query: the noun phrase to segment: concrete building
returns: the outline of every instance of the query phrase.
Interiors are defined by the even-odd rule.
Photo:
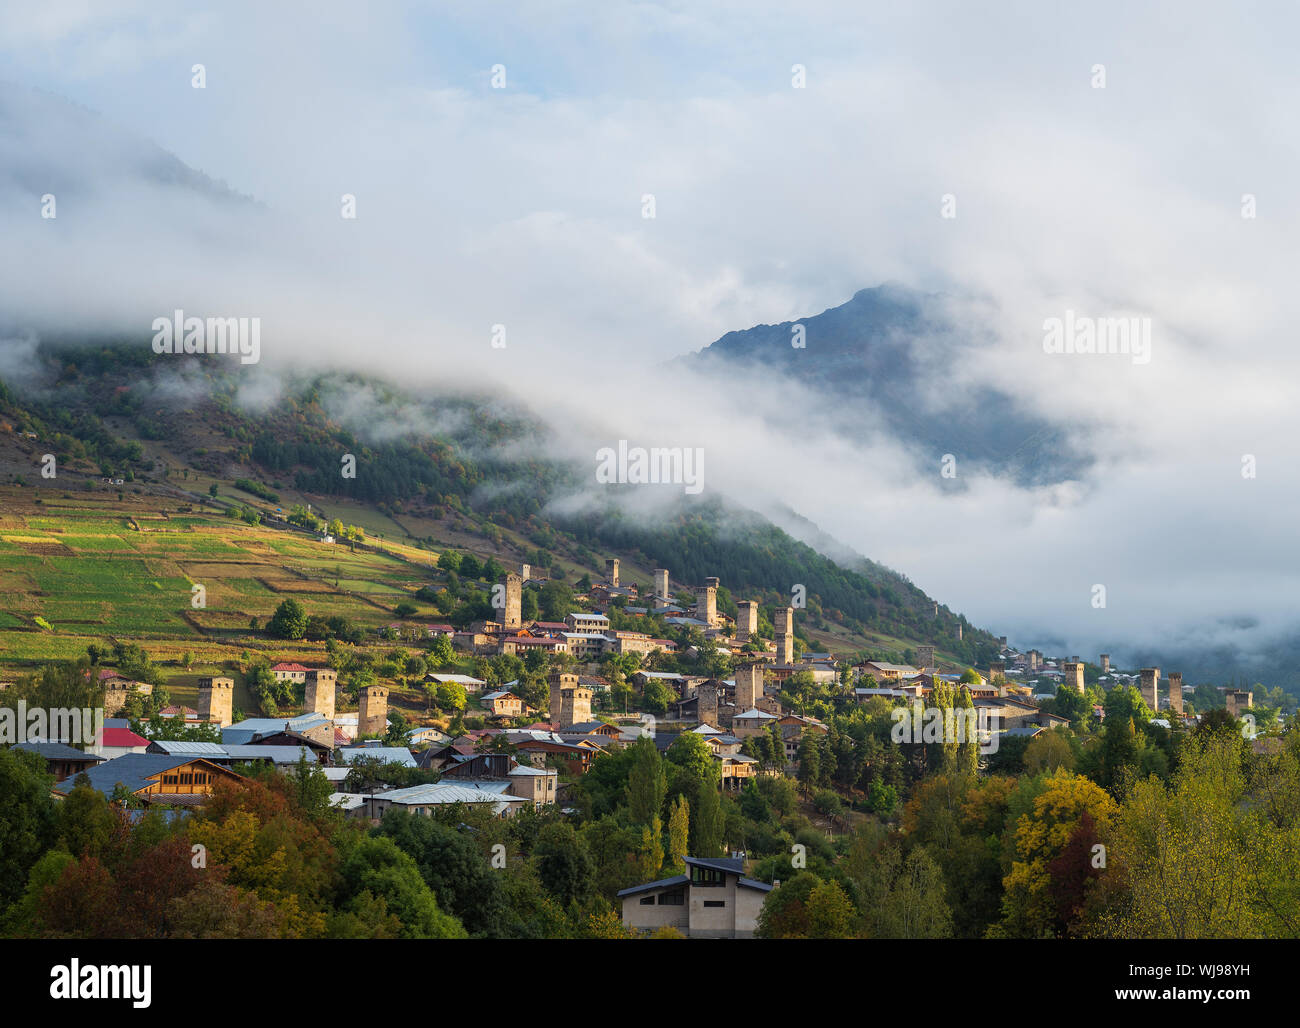
[[[319,713],[328,720],[332,720],[335,714],[336,700],[337,672],[330,668],[310,669],[306,677],[304,713]]]
[[[233,694],[234,682],[233,678],[215,676],[200,678],[198,684],[198,713],[200,720],[217,724],[220,728],[233,724]]]
[[[387,710],[389,693],[387,688],[377,685],[365,687],[361,692],[359,705],[358,736],[382,736],[387,734],[388,730]]]
[[[686,857],[687,873],[621,890],[618,895],[623,905],[623,924],[633,930],[647,934],[661,927],[673,927],[689,938],[753,938],[764,901],[774,886],[745,877],[743,860],[738,858],[707,859]]]

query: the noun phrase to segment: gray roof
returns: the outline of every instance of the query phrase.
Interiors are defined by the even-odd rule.
[[[80,761],[93,762],[105,761],[104,757],[78,750],[63,743],[55,742],[24,742],[13,745],[12,749],[36,753],[48,760]]]
[[[164,753],[170,755],[189,754],[204,756],[225,757],[228,748],[220,744],[215,743],[181,740],[155,740],[150,744],[157,747]]]
[[[659,888],[674,886],[687,883],[690,879],[685,875],[678,875],[672,877],[642,884],[621,890],[616,895],[620,897],[635,894]]]
[[[172,756],[164,754],[131,753],[101,763],[85,771],[92,787],[109,796],[119,783],[134,793],[147,787],[152,777],[181,766],[197,758],[193,755]],[[55,784],[54,791],[66,795],[74,788],[74,777]]]
[[[310,713],[292,717],[248,719],[222,729],[222,743],[245,744],[252,742],[255,736],[264,736],[287,730],[300,733],[328,723],[328,719],[318,713]]]
[[[398,747],[359,746],[355,747],[342,747],[337,752],[339,760],[344,763],[352,763],[355,759],[363,757],[375,758],[385,763],[397,763],[411,767],[416,766],[416,762],[409,749]]]

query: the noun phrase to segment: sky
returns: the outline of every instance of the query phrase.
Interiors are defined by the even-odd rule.
[[[0,295],[10,357],[41,333],[108,328],[140,332],[172,309],[262,317],[264,368],[358,367],[412,384],[485,383],[522,395],[558,428],[551,445],[585,462],[616,440],[706,448],[708,487],[760,508],[783,503],[1012,642],[1088,654],[1225,644],[1240,647],[1244,666],[1271,637],[1295,630],[1296,380],[1297,76],[1289,47],[1298,15],[1282,3],[1229,12],[1207,4],[880,3],[722,3],[166,4],[104,1],[0,8],[0,225],[8,244]],[[931,372],[953,405],[990,383],[1063,426],[1097,462],[1087,478],[1035,489],[963,471],[961,491],[942,488],[939,454],[922,469],[888,440],[844,440],[820,398],[771,380],[698,381],[663,363],[735,329],[808,317],[886,280],[950,297],[982,341],[964,361]],[[1043,352],[1044,321],[1064,314],[1151,319],[1151,359]],[[165,180],[155,145],[250,202]],[[58,218],[39,217],[44,194],[57,196]],[[356,219],[341,217],[343,194],[356,197]]]

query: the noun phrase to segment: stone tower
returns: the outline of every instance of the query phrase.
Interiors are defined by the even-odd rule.
[[[1142,668],[1140,672],[1140,690],[1143,700],[1154,712],[1158,711],[1158,691],[1160,675],[1160,668]]]
[[[1182,672],[1170,672],[1169,677],[1169,702],[1171,711],[1180,716],[1183,712]]]
[[[328,668],[308,670],[306,677],[304,713],[319,713],[329,720],[333,720],[335,715],[337,672]]]
[[[1082,695],[1085,691],[1084,676],[1084,663],[1077,661],[1066,661],[1063,666],[1064,677],[1062,683],[1062,688],[1072,689]]]
[[[233,724],[233,697],[234,679],[227,677],[205,677],[198,680],[198,713],[200,720],[216,724],[222,728]]]
[[[505,603],[503,611],[503,626],[506,630],[521,628],[522,576],[512,573],[508,573],[505,578]]]
[[[656,596],[666,600],[670,598],[669,589],[669,573],[667,569],[655,569],[654,573],[655,587],[654,592]]]
[[[960,621],[956,624],[955,635],[957,640],[960,641],[963,639],[963,626]]]
[[[531,565],[527,563],[521,563],[519,574],[521,579],[525,582],[531,578]]]
[[[696,690],[697,701],[697,716],[700,721],[713,727],[721,727],[718,723],[718,684],[716,680],[710,679],[699,684]]]
[[[736,636],[737,641],[743,645],[751,641],[756,635],[758,628],[758,603],[754,601],[738,601],[738,614]]]
[[[777,646],[777,663],[792,664],[794,657],[794,616],[792,607],[776,608],[775,615],[775,630]]]
[[[998,661],[996,662],[991,662],[989,666],[989,680],[991,684],[999,678],[1005,679],[1005,662]]]
[[[1253,693],[1245,690],[1230,689],[1225,691],[1225,703],[1229,714],[1236,718],[1240,717],[1242,711],[1253,707]]]
[[[389,692],[387,688],[378,685],[365,687],[360,694],[358,725],[358,737],[367,736],[385,736],[388,731],[387,709]]]
[[[608,558],[605,563],[606,565],[606,577],[608,584],[611,588],[615,588],[619,587],[619,559],[615,558]]]
[[[550,695],[550,718],[553,729],[558,732],[591,720],[591,711],[592,689],[578,685],[578,676],[572,673],[556,672],[549,675]]]
[[[764,695],[763,673],[761,665],[753,664],[745,667],[738,668],[735,673],[735,700],[737,713],[742,713],[751,709],[755,708]]]
[[[1109,674],[1110,670],[1110,655],[1104,653],[1100,655],[1100,665],[1102,674]]]
[[[697,590],[696,618],[704,622],[709,627],[715,627],[717,620],[716,595],[716,585],[707,585]],[[717,582],[715,578],[709,581]]]
[[[916,659],[921,670],[927,670],[937,668],[935,660],[935,647],[932,645],[920,645],[916,647]]]

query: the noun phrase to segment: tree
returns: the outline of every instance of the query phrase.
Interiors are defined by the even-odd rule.
[[[667,870],[673,874],[685,873],[684,857],[688,855],[690,807],[686,797],[679,795],[670,806],[668,832],[669,842],[667,856]]]
[[[307,626],[307,614],[301,603],[295,599],[289,597],[279,605],[267,625],[267,630],[273,637],[294,640],[304,638]]]
[[[1056,730],[1041,733],[1032,739],[1025,751],[1024,760],[1026,769],[1030,775],[1045,771],[1051,773],[1061,769],[1073,770],[1075,766],[1075,756],[1068,739],[1063,732]]]
[[[588,896],[594,875],[594,868],[586,846],[570,824],[553,823],[545,826],[539,833],[533,856],[538,877],[544,888],[564,907]]]
[[[722,856],[724,823],[718,789],[710,782],[707,786],[702,786],[696,800],[692,848],[696,857],[709,858]]]
[[[382,836],[365,837],[354,846],[340,869],[348,897],[344,909],[356,909],[359,903],[372,903],[374,898],[381,898],[401,923],[401,937],[409,939],[464,938],[467,932],[457,918],[440,910],[433,892],[422,879],[415,861],[389,838]]]
[[[798,765],[798,779],[803,788],[804,797],[807,798],[811,789],[820,781],[820,752],[815,735],[811,732],[803,732],[800,738],[797,755]]]
[[[811,891],[806,902],[807,936],[813,939],[836,939],[848,937],[855,912],[849,898],[838,881],[830,880],[816,885]]]
[[[45,761],[37,754],[21,750],[9,749],[0,752],[0,879],[0,907],[6,906],[20,895],[31,868],[51,846],[55,828],[55,809],[50,793],[55,779],[45,771]]]
[[[664,859],[664,851],[662,841],[663,826],[660,817],[656,814],[647,825],[643,827],[638,855],[640,873],[643,880],[653,880],[659,875]]]
[[[653,739],[643,736],[635,740],[629,748],[632,756],[632,764],[628,779],[627,796],[630,816],[634,823],[645,825],[660,815],[667,788],[667,777]]]
[[[1062,770],[1040,781],[1041,792],[1033,799],[1030,811],[1019,816],[1008,826],[1011,867],[1004,880],[1004,929],[1012,936],[1034,938],[1057,933],[1058,927],[1057,911],[1052,895],[1051,862],[1060,855],[1074,835],[1084,813],[1088,813],[1099,835],[1104,839],[1108,836],[1116,813],[1115,801],[1096,784],[1081,776]]]

